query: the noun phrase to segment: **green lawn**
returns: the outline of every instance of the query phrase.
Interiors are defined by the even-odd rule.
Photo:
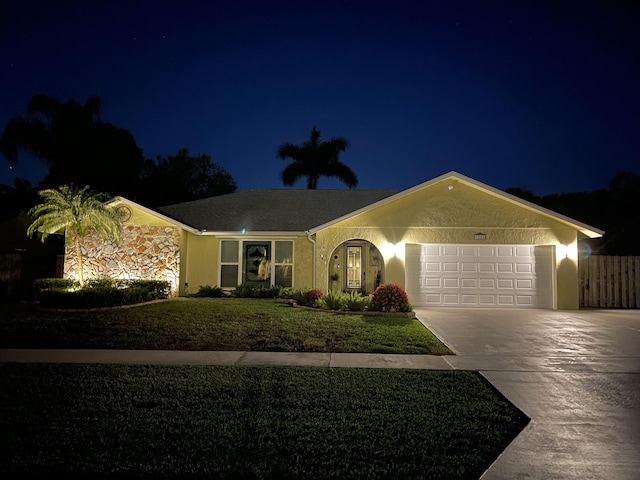
[[[0,304],[0,348],[75,348],[122,349],[273,351],[435,354],[453,354],[450,350],[416,319],[394,316],[368,316],[361,314],[339,314],[328,311],[292,308],[287,301],[278,299],[206,298],[185,298],[127,308],[88,312],[72,312],[44,311],[31,304]]]
[[[486,383],[482,377],[475,372],[384,369],[348,369],[300,367],[251,367],[0,364],[0,473],[6,478],[31,475],[94,478],[336,479],[477,479],[528,422],[527,418]],[[149,314],[167,306],[143,307]],[[120,321],[139,318],[127,312]],[[208,310],[215,302],[195,304]],[[177,303],[169,308],[177,315],[180,310]]]

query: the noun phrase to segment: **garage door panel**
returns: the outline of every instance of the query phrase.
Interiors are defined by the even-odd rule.
[[[467,288],[474,289],[478,288],[478,279],[474,278],[464,278],[462,279],[461,280],[461,287],[463,288]]]
[[[494,306],[497,304],[496,300],[496,296],[494,295],[483,294],[478,296],[479,301],[479,305],[484,306]]]
[[[497,271],[500,273],[512,273],[514,270],[514,265],[510,263],[498,263],[497,267]]]
[[[532,273],[533,271],[533,266],[534,265],[530,264],[517,263],[515,271],[518,273]]]
[[[534,289],[534,283],[532,279],[519,279],[517,280],[516,281],[516,288],[519,289]]]
[[[495,251],[494,247],[486,246],[478,246],[477,249],[477,256],[484,257],[495,257]]]
[[[496,288],[496,279],[490,278],[479,278],[478,281],[478,287],[481,289],[490,289],[492,290]]]
[[[531,257],[533,252],[533,251],[532,247],[526,246],[519,246],[515,248],[515,255],[521,257]]]
[[[497,296],[498,300],[498,305],[501,306],[513,306],[516,304],[516,300],[515,296],[511,295],[499,295]]]
[[[460,295],[461,301],[461,306],[474,306],[478,304],[478,296],[476,295],[469,295],[463,294],[465,295]]]
[[[552,264],[552,248],[543,246],[524,246],[456,245],[428,245],[408,244],[405,255],[407,292],[413,304],[417,306],[427,305],[472,306],[512,306],[552,308],[553,299]]]

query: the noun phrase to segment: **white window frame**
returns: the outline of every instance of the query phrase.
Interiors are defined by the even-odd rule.
[[[270,262],[270,286],[274,286],[275,282],[275,275],[276,267],[281,267],[288,266],[291,270],[292,286],[295,285],[294,273],[295,255],[295,240],[286,238],[276,239],[244,238],[223,238],[219,240],[219,246],[217,283],[221,286],[222,274],[222,265],[228,265],[237,266],[237,286],[241,285],[243,280],[243,271],[242,267],[243,263],[244,242],[253,242],[270,243],[270,250],[272,258]],[[276,250],[276,242],[287,242],[291,243],[292,256],[289,262],[275,262]],[[228,261],[222,262],[222,242],[238,242],[237,249],[238,253],[238,257],[235,262]],[[227,287],[220,287],[231,291],[234,287]]]

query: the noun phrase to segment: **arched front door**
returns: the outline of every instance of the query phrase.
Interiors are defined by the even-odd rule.
[[[383,282],[384,264],[382,256],[377,248],[369,242],[364,240],[350,240],[337,247],[332,254],[328,264],[329,272],[329,289],[351,292],[356,291],[365,295],[372,293],[375,288]]]

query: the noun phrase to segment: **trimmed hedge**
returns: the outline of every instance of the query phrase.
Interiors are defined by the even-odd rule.
[[[77,282],[57,282],[64,279],[39,279],[36,286],[36,299],[42,307],[52,308],[75,309],[110,307],[136,304],[148,301],[168,298],[171,291],[171,285],[168,281],[145,280],[98,279],[87,281],[84,288],[77,288]]]
[[[281,298],[283,291],[282,287],[273,286],[275,287],[267,286],[259,286],[248,284],[242,284],[237,287],[231,292],[233,296],[240,298]]]

